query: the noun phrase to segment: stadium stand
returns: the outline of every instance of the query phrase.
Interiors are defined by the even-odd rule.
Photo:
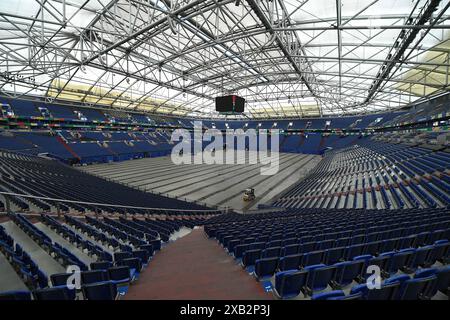
[[[230,303],[232,313],[269,317],[270,299],[282,305],[271,317],[288,304],[284,300],[384,300],[450,300],[450,1],[437,0],[287,0],[197,0],[175,1],[107,0],[65,1],[0,0],[0,300],[157,300],[156,307],[148,307],[145,314],[154,317],[160,307],[168,319],[227,316],[223,304],[215,309],[196,303],[170,308],[159,300],[261,300],[265,302]],[[327,318],[323,312],[362,318],[373,311],[390,317],[391,313],[371,306],[362,313],[318,306],[312,316]],[[14,304],[13,317],[29,309],[36,315],[66,317],[72,308],[59,313],[51,306],[41,313],[33,307],[21,309]],[[405,319],[416,304],[398,308]],[[127,308],[127,317],[141,316],[136,307]],[[111,308],[104,304],[98,309],[104,319]],[[293,303],[297,317],[307,314]],[[435,309],[424,307],[430,319]]]
[[[278,200],[275,205],[284,207],[339,208],[390,209],[419,207],[423,208],[436,207],[447,207],[449,203],[449,175],[450,165],[448,153],[408,145],[380,142],[369,139],[361,139],[353,146],[328,153],[320,164],[299,184]]]
[[[0,152],[0,169],[2,173],[2,190],[20,194],[26,193],[34,196],[90,203],[94,204],[79,205],[75,203],[69,203],[61,208],[65,211],[75,210],[80,212],[100,210],[111,213],[146,213],[147,208],[183,209],[206,209],[201,206],[138,191],[122,185],[101,179],[74,169],[58,162],[33,156],[2,152]],[[29,208],[28,203],[48,211],[51,205],[55,211],[57,205],[54,200],[44,201],[33,199],[28,199],[12,196],[11,200],[14,206],[19,206],[21,210]],[[108,203],[116,205],[122,205],[126,208],[104,206],[96,208],[95,203]],[[125,209],[128,207],[140,207],[144,209]]]
[[[432,299],[448,292],[450,265],[450,210],[431,209],[391,210],[357,210],[295,209],[279,212],[244,215],[229,215],[216,217],[209,220],[204,230],[207,235],[216,239],[223,247],[248,273],[274,290],[277,297],[286,299],[298,297],[312,299],[334,299],[403,300]],[[381,290],[368,290],[366,282],[367,275],[366,270],[367,265],[377,265],[382,269],[383,281]],[[425,214],[427,218],[427,224],[422,221]]]
[[[204,223],[204,218],[166,221],[162,220],[142,221],[132,221],[122,220],[118,222],[105,218],[103,222],[95,218],[89,218],[85,221],[65,215],[65,224],[48,215],[41,215],[42,224],[38,227],[21,214],[10,214],[11,223],[0,227],[0,251],[18,274],[27,288],[27,290],[5,292],[0,294],[1,299],[25,300],[33,298],[37,300],[115,300],[125,295],[130,284],[138,281],[139,275],[146,267],[156,252],[162,249],[172,236],[182,228],[191,227]],[[53,270],[47,265],[50,258],[57,270],[63,271],[66,266],[77,267],[81,278],[80,288],[71,287],[67,279],[73,273],[49,273]],[[33,250],[31,256],[23,247],[39,246],[39,250]],[[44,265],[47,270],[41,270],[40,264]],[[80,260],[91,261],[89,265]]]

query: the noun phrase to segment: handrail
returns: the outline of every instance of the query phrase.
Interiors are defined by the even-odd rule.
[[[26,198],[30,198],[42,200],[52,201],[66,203],[82,204],[96,206],[114,207],[123,208],[133,209],[150,210],[155,210],[167,212],[168,211],[191,212],[195,212],[199,213],[203,212],[206,213],[210,212],[212,213],[223,212],[223,210],[205,209],[200,209],[196,210],[190,209],[163,208],[140,207],[136,206],[131,206],[111,204],[90,202],[71,200],[52,198],[22,194],[17,193],[0,191],[0,194],[6,196],[13,196]]]

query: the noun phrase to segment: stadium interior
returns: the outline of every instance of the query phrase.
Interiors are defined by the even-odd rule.
[[[0,13],[0,300],[450,300],[450,2],[438,0],[77,0],[1,0]]]

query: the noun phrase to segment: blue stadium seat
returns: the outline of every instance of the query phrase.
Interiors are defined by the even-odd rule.
[[[380,289],[373,288],[369,290],[366,284],[357,285],[351,289],[350,294],[354,294],[361,293],[363,298],[367,300],[394,300],[400,287],[400,283],[394,282],[395,283],[382,284]]]
[[[412,257],[407,265],[407,267],[410,271],[414,271],[415,270],[419,267],[421,267],[425,266],[427,260],[429,255],[431,254],[433,250],[433,246],[429,246],[421,247],[415,250],[415,251]]]
[[[82,291],[85,299],[90,300],[115,300],[119,297],[117,289],[116,284],[110,281],[102,282],[82,286]]]
[[[109,261],[101,261],[97,262],[94,262],[90,264],[90,269],[93,270],[106,270],[111,267],[112,267],[112,263]]]
[[[323,264],[314,265],[310,266],[304,268],[304,270],[308,272],[307,287],[307,291],[310,296],[316,291],[320,291],[326,289],[328,285],[332,280],[335,276],[336,268],[335,266],[327,266]]]
[[[303,258],[303,254],[297,254],[293,255],[290,255],[282,257],[279,260],[279,265],[278,267],[280,271],[295,270],[299,269],[301,263]]]
[[[144,266],[145,267],[148,263],[150,259],[150,257],[148,254],[147,250],[134,250],[132,253],[133,257],[138,258],[142,261],[141,262]]]
[[[125,259],[132,258],[133,256],[131,252],[115,252],[114,255],[114,261],[120,261]]]
[[[124,259],[119,261],[116,266],[128,266],[129,268],[130,275],[131,281],[133,281],[137,279],[142,268],[141,260],[138,258],[127,258],[129,259]]]
[[[254,273],[258,280],[260,280],[272,277],[275,273],[278,266],[278,257],[274,257],[276,258],[264,258],[256,260]]]
[[[330,265],[334,264],[343,260],[344,253],[345,249],[344,247],[335,247],[337,248],[327,249],[324,255],[324,264],[329,265]]]
[[[426,300],[430,299],[430,293],[435,291],[435,288],[437,288],[437,277],[434,275],[422,278],[417,278],[411,279],[406,281],[402,284],[398,294],[398,299],[403,300],[420,300],[418,299]]]
[[[296,254],[297,254],[300,247],[300,244],[292,244],[287,246],[286,246],[281,249],[281,251],[280,256],[282,257],[291,255]]]
[[[5,300],[31,300],[31,292],[27,291],[10,291],[8,292],[0,292],[0,301]]]
[[[362,300],[363,298],[363,296],[361,292],[356,293],[347,295],[331,297],[326,300]]]
[[[51,279],[52,286],[67,286],[67,282],[69,277],[73,275],[74,274],[68,273],[61,273],[57,274],[52,274],[50,277],[50,281]]]
[[[336,272],[333,279],[332,283],[332,287],[336,289],[337,288],[341,288],[346,286],[350,284],[355,280],[362,274],[365,264],[365,260],[356,260],[352,261],[341,262],[333,265],[336,267]]]
[[[124,284],[128,284],[132,281],[131,280],[130,270],[128,266],[120,266],[116,267],[112,267],[108,269],[108,273],[110,281],[111,281],[117,285]]]
[[[249,250],[245,251],[242,259],[242,263],[244,267],[254,266],[256,261],[256,260],[260,259],[262,250],[260,249],[256,249],[252,250]]]
[[[55,286],[53,287],[44,289],[34,290],[33,294],[36,300],[75,300],[76,298],[76,289],[70,289],[66,286]]]
[[[336,290],[332,291],[315,294],[311,297],[311,300],[327,300],[338,297],[344,297],[345,295],[345,293],[341,290]]]
[[[81,281],[82,285],[85,285],[100,282],[104,282],[109,280],[108,272],[105,270],[94,270],[92,271],[87,271],[81,272]]]
[[[280,298],[285,299],[293,298],[299,295],[303,291],[305,286],[306,286],[307,276],[308,275],[307,271],[300,271],[291,270],[287,271],[280,272],[275,275],[275,287],[276,293]]]
[[[304,256],[301,265],[305,267],[307,266],[316,265],[322,263],[324,252],[324,251],[319,250],[321,251],[312,251],[304,254]]]
[[[437,270],[436,274],[437,280],[437,288],[440,292],[444,294],[449,295],[450,291],[449,292],[450,284],[450,264],[446,266],[441,268]]]

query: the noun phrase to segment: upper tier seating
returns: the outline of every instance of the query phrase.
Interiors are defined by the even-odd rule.
[[[32,131],[7,131],[0,134],[0,149],[7,150],[19,150],[23,153],[34,155],[41,153],[49,153],[49,155],[65,161],[69,163],[87,163],[119,161],[148,156],[161,156],[169,154],[172,148],[169,134],[164,132],[136,132],[132,133],[115,131],[75,131],[59,130],[55,131],[41,130],[36,130]]]

